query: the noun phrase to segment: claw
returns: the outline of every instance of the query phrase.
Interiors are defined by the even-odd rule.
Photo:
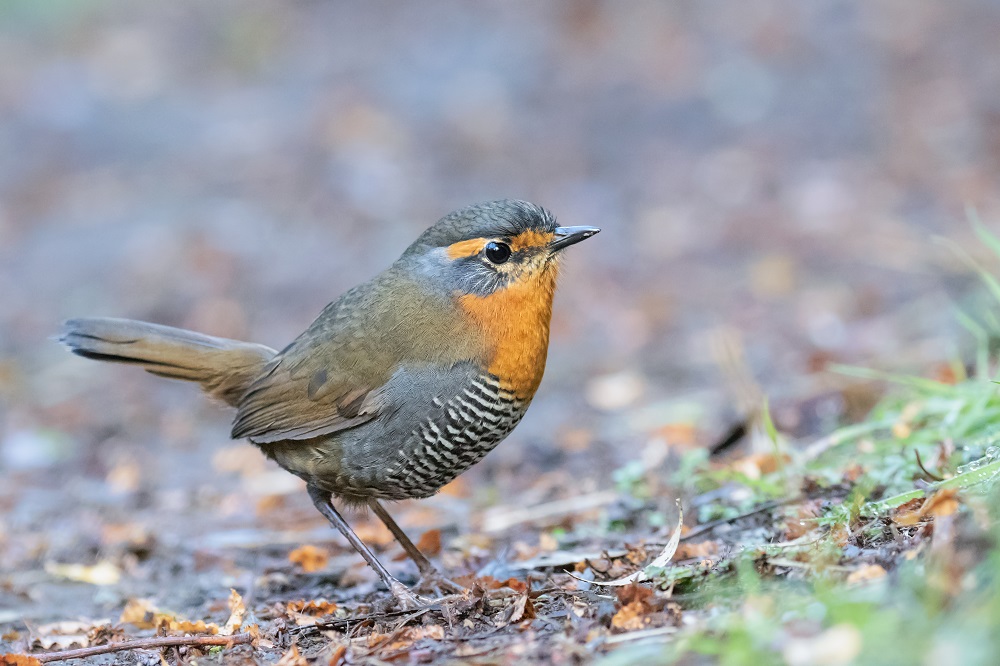
[[[410,589],[398,581],[394,581],[391,585],[390,590],[402,610],[417,610],[434,603],[434,600],[418,595]]]

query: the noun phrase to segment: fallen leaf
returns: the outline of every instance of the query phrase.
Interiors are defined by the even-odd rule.
[[[921,510],[925,516],[942,517],[952,515],[957,512],[959,505],[957,494],[957,489],[944,489],[938,491],[928,499]]]
[[[444,628],[440,625],[421,625],[406,628],[389,643],[381,647],[386,650],[391,651],[396,651],[410,647],[415,642],[426,639],[438,641],[443,640],[444,636]],[[369,646],[375,646],[385,639],[385,635],[379,634],[372,634],[369,639]],[[377,640],[371,640],[371,636],[378,636]]]
[[[675,560],[700,559],[705,559],[710,558],[718,554],[719,550],[719,546],[718,542],[709,540],[698,543],[683,543],[679,545],[675,555]]]
[[[282,656],[276,664],[276,666],[309,666],[308,662],[300,653],[296,645],[292,645]]]
[[[161,611],[148,599],[133,599],[128,601],[120,617],[120,622],[130,624],[142,629],[157,629],[175,632],[197,634],[209,634],[214,635],[219,633],[219,627],[213,623],[207,623],[203,620],[193,621],[178,618],[173,614]]]
[[[45,649],[59,648],[64,649],[75,647],[87,647],[91,645],[93,637],[97,635],[97,629],[111,622],[107,619],[91,621],[63,621],[37,626],[34,631],[35,639],[34,643]]]
[[[218,632],[222,635],[232,635],[239,632],[246,614],[247,610],[241,596],[237,593],[235,589],[231,589],[231,593],[228,602],[231,615],[225,624]]]
[[[42,662],[36,658],[28,655],[16,654],[0,654],[0,666],[41,666]]]
[[[45,571],[49,574],[70,580],[99,586],[114,585],[120,581],[121,575],[120,569],[110,562],[103,561],[94,565],[72,564],[63,564],[51,562],[46,562],[44,566]]]
[[[337,604],[321,599],[305,601],[307,600],[292,601],[285,604],[285,615],[294,622],[298,626],[304,626],[316,624],[317,619],[321,617],[334,614],[337,608]]]
[[[843,473],[844,482],[853,483],[863,476],[865,472],[865,468],[859,463],[855,463],[848,466]]]
[[[874,564],[865,565],[854,571],[848,577],[846,582],[850,585],[861,584],[882,578],[886,575],[886,571],[882,566]]]
[[[618,601],[621,607],[612,618],[611,623],[612,628],[621,632],[636,631],[648,627],[653,621],[653,614],[657,609],[651,602],[653,598],[653,591],[648,587],[632,584],[618,589]]]
[[[340,666],[345,663],[347,648],[345,645],[337,645],[331,649],[330,655],[327,661],[327,666]]]
[[[621,632],[636,631],[645,628],[651,623],[651,619],[648,615],[644,606],[639,603],[632,603],[622,607],[612,618],[611,623],[612,628]]]
[[[626,605],[634,603],[647,604],[649,600],[653,595],[652,589],[640,585],[632,584],[619,589],[616,596],[620,605]]]
[[[215,635],[219,633],[219,627],[213,623],[207,623],[202,620],[195,621],[172,619],[164,617],[158,625],[159,628],[175,632],[179,632],[185,634],[206,634]]]
[[[846,524],[838,523],[831,527],[829,536],[833,543],[840,547],[844,547],[847,545],[850,535]]]
[[[693,447],[700,444],[698,437],[698,432],[694,423],[686,421],[680,422],[669,423],[655,430],[654,434],[666,441],[669,446],[674,447],[686,448]]]
[[[332,614],[336,612],[337,608],[337,604],[323,599],[315,600],[300,600],[287,602],[285,606],[286,610],[291,612],[318,617]]]
[[[790,463],[791,459],[789,455],[783,453],[779,456],[772,453],[759,453],[747,456],[734,461],[730,466],[730,468],[743,474],[748,478],[754,480],[760,479],[762,476],[773,473],[786,464]]]
[[[420,552],[429,557],[433,557],[439,554],[442,548],[441,533],[439,529],[432,529],[423,533],[415,545]],[[404,552],[398,554],[394,557],[394,561],[398,561],[406,559],[409,556]]]
[[[647,579],[645,572],[648,568],[662,568],[667,566],[677,551],[683,526],[683,512],[679,498],[676,502],[678,510],[678,522],[663,550],[649,565],[626,576],[610,581],[590,581],[583,579],[571,572],[566,572],[572,577],[585,582],[601,586],[622,586],[637,582],[641,582]]]
[[[308,573],[313,573],[324,569],[329,559],[329,553],[324,549],[312,545],[306,544],[290,552],[288,557],[291,562],[300,566],[302,570]]]
[[[816,527],[816,523],[815,519],[820,515],[821,511],[822,502],[818,500],[806,502],[795,507],[792,514],[787,516],[784,520],[784,540],[789,541],[800,538],[807,534]]]
[[[902,526],[911,526],[930,518],[948,516],[953,514],[959,509],[959,502],[956,489],[943,489],[922,500],[912,500],[897,508],[892,517],[895,523]],[[919,501],[919,506],[914,505]]]
[[[150,600],[139,598],[131,599],[126,603],[118,622],[131,624],[141,629],[152,629],[155,625],[155,614],[157,609]]]
[[[465,587],[470,588],[477,586],[484,590],[495,590],[503,588],[508,588],[521,593],[525,592],[529,589],[525,582],[512,578],[501,581],[491,576],[476,577],[474,574],[459,577],[454,581]]]

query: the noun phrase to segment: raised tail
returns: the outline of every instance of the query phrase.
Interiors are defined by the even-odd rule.
[[[209,336],[186,330],[133,320],[109,318],[81,318],[66,321],[58,339],[75,354],[95,360],[135,364],[156,375],[199,383],[205,392],[235,407],[246,390],[277,352],[263,345]]]

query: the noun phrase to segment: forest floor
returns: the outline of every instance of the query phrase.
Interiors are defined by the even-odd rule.
[[[614,2],[480,3],[305,2],[163,3],[6,1],[0,10],[0,78],[0,526],[0,654],[20,665],[92,648],[86,664],[632,663],[809,664],[993,664],[1000,653],[999,435],[997,241],[961,212],[968,205],[995,229],[1000,215],[997,103],[1000,11],[984,2],[827,3],[645,3],[641,12]],[[496,450],[433,498],[390,506],[395,519],[466,593],[402,613],[367,565],[316,512],[299,481],[229,434],[231,415],[189,386],[71,356],[50,338],[65,318],[90,315],[130,317],[283,347],[333,298],[386,267],[435,219],[457,207],[504,196],[544,204],[566,225],[599,225],[603,233],[569,252],[561,271],[545,378],[524,421]],[[374,516],[352,515],[348,520],[397,577],[414,584],[418,572]]]
[[[636,439],[637,453],[607,476],[607,485],[577,482],[579,468],[599,466],[591,445],[597,435],[585,429],[562,431],[554,459],[491,469],[496,496],[484,497],[462,477],[432,500],[399,504],[395,510],[423,548],[467,592],[443,597],[416,611],[399,610],[365,564],[315,515],[299,481],[272,467],[250,446],[235,443],[212,452],[210,469],[183,474],[188,486],[151,490],[135,458],[126,455],[98,481],[76,481],[60,493],[44,492],[30,473],[12,477],[1,496],[9,511],[31,511],[36,529],[3,541],[5,559],[18,565],[4,573],[0,590],[3,650],[36,655],[136,641],[130,648],[88,658],[94,663],[188,663],[297,665],[384,662],[572,663],[596,659],[604,665],[697,660],[698,654],[724,664],[973,663],[996,653],[1000,620],[1000,552],[995,479],[1000,472],[1000,393],[991,379],[997,372],[990,335],[1000,310],[1000,284],[984,270],[979,275],[995,302],[975,316],[959,313],[976,349],[971,358],[927,367],[925,373],[897,376],[860,368],[828,366],[826,371],[846,378],[841,389],[770,406],[740,365],[739,350],[720,339],[746,414],[710,442],[700,422],[679,418]],[[357,530],[406,582],[416,582],[416,571],[386,531],[367,516],[356,516]],[[832,405],[838,421],[860,412],[863,417],[826,432],[790,437],[775,422],[803,423]],[[610,379],[589,388],[614,401],[625,381]],[[66,510],[65,496],[88,495],[84,511]],[[981,243],[997,252],[1000,243],[980,226]],[[186,424],[163,420],[162,427],[185,430]]]

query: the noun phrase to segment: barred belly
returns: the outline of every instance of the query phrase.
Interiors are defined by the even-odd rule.
[[[529,402],[520,399],[513,393],[503,388],[496,377],[485,375],[473,381],[457,395],[446,401],[435,398],[433,402],[436,408],[427,419],[414,428],[398,451],[398,455],[389,461],[384,482],[383,496],[390,499],[424,497],[431,495],[480,460],[511,432],[524,415]]]

